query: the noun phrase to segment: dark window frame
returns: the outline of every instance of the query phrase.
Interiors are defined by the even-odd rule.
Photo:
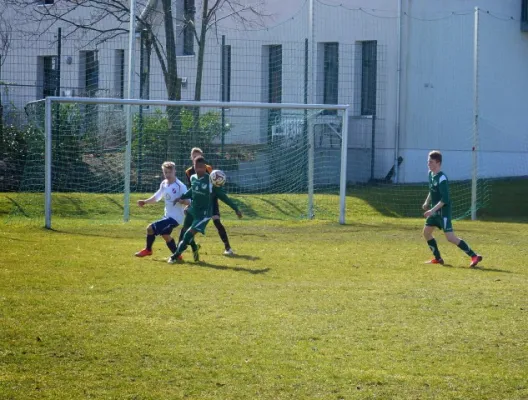
[[[328,42],[323,44],[323,70],[324,74],[323,83],[323,104],[338,104],[339,98],[339,42]]]
[[[377,90],[377,41],[362,41],[361,88],[361,115],[376,115],[377,98],[376,100]]]
[[[42,79],[42,98],[46,98],[48,96],[57,96],[57,91],[58,83],[57,81],[58,77],[58,73],[57,64],[58,60],[57,56],[42,56],[42,66],[43,70]]]
[[[528,0],[522,0],[521,9],[521,31],[526,32],[528,32]]]
[[[84,87],[87,97],[96,97],[99,89],[100,68],[99,67],[98,50],[89,50],[85,51],[84,60],[85,76],[84,83]]]
[[[183,55],[195,55],[194,48],[194,42],[195,36],[193,27],[191,21],[194,25],[195,19],[195,15],[196,11],[195,4],[195,0],[183,0],[184,17],[183,38]]]
[[[221,100],[227,102],[231,102],[231,86],[232,56],[231,49],[232,51],[231,45],[225,45],[224,48],[223,58],[224,66],[224,78],[223,76],[224,81],[222,84],[221,90],[224,92],[221,95]]]
[[[271,45],[267,46],[268,56],[268,88],[267,103],[282,103],[282,92],[283,62],[282,45],[278,44],[276,45]],[[280,122],[282,113],[281,114],[281,109],[268,109],[268,139],[271,143],[272,137],[272,126]]]

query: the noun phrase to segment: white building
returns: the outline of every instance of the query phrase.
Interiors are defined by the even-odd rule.
[[[401,183],[423,182],[427,151],[440,148],[445,155],[445,170],[451,179],[470,179],[474,165],[473,148],[477,151],[478,177],[528,176],[528,107],[525,100],[528,89],[528,32],[522,30],[528,22],[527,0],[447,0],[440,2],[432,0],[267,0],[265,10],[274,17],[266,20],[266,28],[242,28],[234,20],[225,19],[209,32],[206,54],[202,100],[221,101],[221,38],[224,34],[228,51],[225,69],[230,76],[225,83],[225,100],[261,102],[304,102],[306,94],[309,103],[350,104],[348,168],[348,181],[355,182],[384,179],[398,157],[404,158],[395,178]],[[125,97],[128,41],[125,35],[101,44],[76,36],[74,41],[64,38],[61,59],[61,94],[74,96]],[[18,88],[18,97],[9,99],[20,106],[54,92],[55,87],[43,84],[56,62],[56,44],[23,42],[25,61],[5,63],[2,68],[2,82],[27,82],[27,88]],[[236,113],[232,110],[226,113],[233,127],[226,137],[228,143],[252,144],[265,143],[271,136],[298,129],[295,116],[285,112],[279,114],[266,111]],[[338,134],[340,127],[338,119],[330,114],[319,117],[320,126],[315,132],[316,156],[332,159],[337,171],[339,160]],[[178,73],[183,78],[182,99],[193,100],[196,60],[182,27],[177,37]],[[144,85],[142,97],[165,99],[167,95],[159,63],[152,56],[147,90]],[[193,2],[178,0],[174,8],[176,15]],[[150,1],[151,11],[155,16],[159,6],[157,1]],[[139,79],[136,79],[135,96],[139,97]],[[139,76],[139,49],[136,58],[136,71]],[[323,183],[337,183],[337,175]],[[13,45],[9,54],[21,54]]]

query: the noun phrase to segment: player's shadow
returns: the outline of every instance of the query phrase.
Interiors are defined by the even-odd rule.
[[[222,270],[228,270],[240,272],[246,272],[248,273],[257,275],[258,274],[262,274],[267,273],[270,269],[271,268],[256,269],[252,269],[241,267],[234,267],[222,265],[213,264],[208,262],[202,261],[192,264],[199,267],[213,268],[211,269]]]
[[[228,257],[230,258],[241,259],[249,261],[255,261],[260,260],[260,257],[256,256],[246,255],[238,254],[234,254]]]
[[[454,268],[462,269],[466,269],[485,272],[495,272],[508,273],[512,273],[511,271],[494,268],[492,268],[486,267],[482,265],[482,267],[480,264],[475,267],[460,266],[456,266],[449,264],[444,264],[443,267]]]

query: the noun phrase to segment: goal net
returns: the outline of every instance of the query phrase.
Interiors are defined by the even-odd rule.
[[[51,217],[101,219],[107,221],[119,215],[126,220],[135,217],[139,209],[135,205],[136,200],[148,196],[157,190],[162,179],[161,164],[165,161],[175,161],[177,177],[185,181],[184,171],[191,164],[190,152],[193,147],[200,147],[204,152],[207,162],[227,175],[226,192],[235,199],[248,216],[266,219],[327,219],[344,222],[346,178],[346,152],[343,158],[347,135],[347,107],[296,104],[179,102],[80,98],[50,98],[27,105],[26,110],[35,127],[44,134],[37,135],[26,160],[20,199],[22,209],[46,217],[46,226],[51,226]],[[127,120],[132,123],[127,130]],[[130,146],[126,145],[130,135]]]

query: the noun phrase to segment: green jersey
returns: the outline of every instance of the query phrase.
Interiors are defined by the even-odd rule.
[[[431,170],[429,173],[429,189],[431,201],[433,207],[441,201],[444,203],[443,207],[438,211],[443,215],[449,215],[451,211],[451,204],[449,192],[448,180],[445,174],[440,171],[434,176]]]
[[[213,196],[215,196],[229,206],[236,212],[238,212],[238,208],[220,187],[213,186],[210,181],[210,177],[207,173],[200,177],[196,174],[192,175],[190,179],[191,185],[190,189],[180,197],[183,199],[191,199],[192,201],[189,211],[193,216],[195,218],[206,218],[212,216]]]

